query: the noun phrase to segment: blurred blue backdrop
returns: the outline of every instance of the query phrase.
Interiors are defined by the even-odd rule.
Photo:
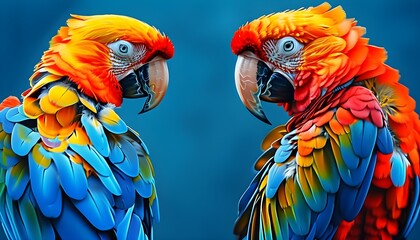
[[[161,222],[155,228],[155,239],[233,239],[232,228],[237,212],[237,201],[255,173],[252,169],[254,161],[260,154],[260,142],[271,127],[257,120],[244,108],[236,92],[233,75],[236,58],[230,51],[230,41],[235,30],[241,25],[262,15],[284,10],[317,5],[323,1],[283,0],[250,0],[232,1],[220,0],[198,1],[194,0],[176,1],[167,0],[145,1],[132,0],[118,1],[107,0],[71,1],[43,0],[39,1],[2,0],[0,4],[0,27],[1,31],[0,46],[0,84],[0,99],[10,95],[18,95],[29,87],[28,80],[34,65],[38,62],[50,39],[65,22],[70,13],[85,15],[111,13],[131,16],[155,26],[170,37],[175,46],[175,57],[169,61],[170,83],[167,94],[160,106],[152,111],[142,115],[135,114],[141,109],[143,101],[135,100],[125,101],[119,112],[129,125],[138,131],[149,148],[155,169],[161,210]],[[367,34],[372,44],[386,47],[389,54],[388,64],[400,70],[402,82],[408,86],[415,99],[420,101],[420,89],[416,80],[420,53],[418,42],[420,36],[419,17],[420,1],[412,0],[352,0],[329,2],[334,6],[341,4],[349,17],[356,18],[360,25],[367,27]],[[272,104],[264,104],[265,111],[274,125],[283,123],[288,119],[283,110]]]

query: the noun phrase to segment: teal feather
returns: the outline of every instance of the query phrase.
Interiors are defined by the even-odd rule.
[[[13,129],[11,136],[11,145],[12,149],[17,155],[22,156],[26,156],[35,144],[39,141],[40,137],[40,134],[25,126],[21,124],[17,123],[16,123]]]
[[[16,239],[17,239],[21,238],[21,234],[24,234],[24,238],[28,239],[28,237],[26,234],[25,228],[21,218],[19,212],[17,205],[17,202],[12,200],[8,195],[5,195],[5,203],[2,202],[2,206],[5,206],[5,210],[8,221],[11,225],[11,227],[12,231],[9,231],[9,234],[14,237],[11,238]]]
[[[11,239],[14,235],[12,225],[13,223],[9,221],[10,217],[6,214],[7,210],[6,205],[6,198],[10,198],[7,195],[5,186],[4,181],[5,170],[1,169],[0,170],[1,175],[0,192],[0,220],[6,235],[7,235],[8,239]]]
[[[21,157],[20,157],[13,152],[11,148],[11,140],[10,135],[6,135],[3,142],[3,148],[1,152],[2,154],[1,158],[2,158],[0,162],[2,167],[6,169],[11,167],[15,165],[20,161],[21,161]]]
[[[12,167],[7,169],[5,177],[5,183],[7,187],[7,192],[13,200],[17,200],[20,199],[27,186],[29,182],[29,174],[27,166],[27,163],[24,161],[20,161],[19,163]]]
[[[334,193],[338,191],[340,183],[340,178],[338,170],[335,165],[335,161],[330,145],[327,144],[322,151],[317,149],[313,151],[314,158],[313,167],[316,174],[317,175],[321,185],[324,190],[329,193]]]
[[[335,205],[334,201],[336,196],[332,194],[328,194],[327,201],[327,203],[325,207],[322,212],[320,212],[315,221],[316,222],[320,223],[319,225],[315,226],[312,227],[316,229],[316,236],[326,236],[324,235],[329,225],[330,224],[324,224],[331,222],[332,217],[334,210]]]
[[[152,167],[147,159],[143,156],[140,156],[138,157],[140,170],[139,171],[141,177],[147,182],[153,182],[154,180],[152,171]]]
[[[32,239],[36,240],[49,239],[55,239],[55,234],[53,229],[51,223],[47,222],[43,219],[39,219],[37,211],[34,205],[29,196],[30,192],[27,190],[22,198],[18,202],[19,210],[21,218],[22,218],[23,224],[28,235]]]
[[[347,169],[353,170],[356,169],[359,165],[360,158],[359,160],[359,158],[354,151],[353,146],[351,143],[351,138],[350,134],[344,134],[339,136],[340,147],[342,158]]]
[[[87,134],[92,143],[93,147],[103,156],[108,158],[110,151],[108,140],[106,136],[102,125],[90,111],[84,110],[81,117],[81,122],[86,131]]]
[[[289,214],[288,217],[288,222],[292,230],[295,234],[304,236],[305,235],[309,232],[311,220],[311,210],[307,204],[302,193],[299,189],[300,188],[296,188],[295,195],[296,199],[294,199],[294,204],[290,207],[293,214]]]
[[[285,240],[288,240],[289,238],[289,227],[288,222],[285,216],[284,210],[282,209],[280,210],[282,210],[279,214],[279,218],[281,233],[280,237]]]
[[[307,178],[309,177],[305,176],[298,176],[305,171],[298,171],[297,174],[297,182],[302,192],[304,198],[310,209],[316,212],[320,212],[320,211],[324,210],[325,207],[327,202],[327,192],[324,191],[320,185],[320,184],[317,178],[313,178],[313,180]],[[305,188],[309,188],[310,193],[306,194],[304,193],[304,189],[307,189]]]

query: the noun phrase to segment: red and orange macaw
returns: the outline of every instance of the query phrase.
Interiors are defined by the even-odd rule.
[[[419,162],[420,128],[419,116],[415,113],[415,102],[408,94],[408,89],[400,83],[398,71],[384,64],[387,57],[385,50],[368,44],[368,39],[364,38],[365,29],[357,25],[355,19],[347,19],[342,7],[332,8],[327,2],[316,7],[282,12],[261,17],[239,28],[234,35],[231,45],[234,54],[238,55],[235,73],[236,86],[240,97],[247,109],[261,120],[268,122],[261,106],[261,100],[278,103],[292,116],[286,125],[277,127],[269,133],[262,143],[264,152],[254,166],[259,171],[239,202],[239,215],[233,232],[241,239],[387,239],[407,237],[418,218],[419,208],[419,184],[420,166]]]
[[[23,93],[23,104],[17,97],[9,97],[0,104],[0,212],[1,222],[9,239],[152,239],[152,223],[160,219],[153,170],[147,149],[137,133],[126,125],[114,110],[122,104],[123,98],[135,98],[148,97],[141,112],[152,110],[163,99],[168,83],[168,72],[166,60],[172,57],[174,49],[170,40],[155,28],[133,18],[115,15],[82,16],[72,15],[65,27],[60,28],[57,35],[52,38],[49,49],[45,52],[30,79],[31,88]]]

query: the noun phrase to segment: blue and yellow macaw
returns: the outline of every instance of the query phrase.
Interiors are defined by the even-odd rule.
[[[6,99],[0,104],[0,215],[2,225],[9,239],[151,239],[153,222],[160,220],[153,169],[149,157],[149,152],[137,133],[126,125],[114,110],[122,104],[123,98],[148,98],[141,112],[146,112],[157,106],[164,96],[168,83],[168,72],[166,60],[172,57],[174,49],[170,40],[155,28],[133,18],[115,15],[82,16],[72,15],[66,26],[61,27],[50,43],[50,47],[43,55],[30,80],[30,88],[22,94],[23,102],[14,96]]]

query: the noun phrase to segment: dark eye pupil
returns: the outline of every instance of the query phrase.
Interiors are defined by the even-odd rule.
[[[127,46],[123,44],[122,44],[120,45],[119,46],[119,51],[122,53],[127,53],[128,51],[128,46]]]
[[[295,44],[291,41],[288,41],[284,44],[283,49],[286,51],[291,51],[293,49],[294,45]]]

